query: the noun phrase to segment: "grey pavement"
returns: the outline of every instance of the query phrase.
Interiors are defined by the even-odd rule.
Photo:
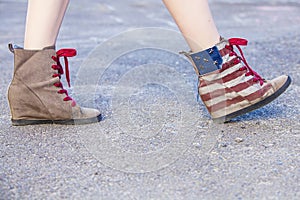
[[[290,87],[283,95],[267,106],[235,119],[231,123],[217,124],[212,122],[202,103],[198,103],[196,97],[197,78],[189,62],[176,51],[188,50],[178,30],[161,1],[150,0],[96,1],[89,0],[85,1],[72,0],[65,17],[57,43],[57,49],[68,47],[77,49],[79,55],[69,59],[71,67],[72,95],[80,105],[100,108],[106,119],[98,124],[75,126],[45,125],[18,127],[11,126],[9,109],[6,97],[7,90],[13,71],[13,56],[7,49],[7,43],[12,42],[22,46],[26,11],[26,1],[0,1],[0,109],[0,199],[300,199],[299,137],[300,129],[299,77],[300,58],[299,54],[300,34],[300,2],[295,0],[256,1],[228,0],[211,0],[211,7],[217,26],[224,37],[241,37],[249,39],[249,45],[243,49],[250,65],[265,77],[270,78],[289,73],[293,81]]]

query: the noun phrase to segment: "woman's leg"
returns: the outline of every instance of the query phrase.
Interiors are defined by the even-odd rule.
[[[38,50],[48,46],[52,46],[55,45],[56,39],[67,7],[70,0],[49,0],[45,1],[39,0],[28,0],[28,6],[26,24],[24,44],[24,49],[34,49]]]
[[[173,17],[186,40],[192,51],[195,52],[209,48],[213,46],[219,42],[220,36],[216,27],[209,8],[207,0],[163,0],[164,3]]]

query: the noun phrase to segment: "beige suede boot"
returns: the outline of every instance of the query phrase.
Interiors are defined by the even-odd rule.
[[[95,109],[84,108],[77,105],[74,100],[70,97],[60,81],[61,77],[64,73],[60,60],[61,57],[64,57],[65,65],[65,73],[69,86],[70,84],[68,65],[67,57],[71,57],[76,55],[76,49],[62,49],[56,52],[53,46],[42,50],[25,50],[21,48],[15,48],[9,43],[9,50],[14,53],[14,72],[13,79],[8,90],[8,97],[12,118],[12,125],[19,125],[44,124],[84,124],[97,122],[101,120],[101,115],[99,111]]]

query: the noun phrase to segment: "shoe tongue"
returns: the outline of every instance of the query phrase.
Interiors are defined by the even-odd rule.
[[[221,37],[220,40],[220,42],[216,44],[216,48],[217,47],[219,51],[225,48],[226,45],[229,45],[229,41],[226,39]]]

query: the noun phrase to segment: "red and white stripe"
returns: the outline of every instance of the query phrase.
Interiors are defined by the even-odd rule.
[[[244,108],[252,105],[263,99],[273,93],[274,93],[274,89],[270,83],[265,83],[261,86],[258,82],[254,82],[252,76],[246,76],[247,71],[245,70],[242,71],[239,69],[243,67],[242,63],[238,62],[236,56],[229,56],[230,50],[226,49],[224,45],[228,44],[225,40],[223,42],[217,45],[223,60],[223,64],[222,69],[204,75],[200,77],[199,92],[200,96],[213,118],[217,118],[222,117]]]

